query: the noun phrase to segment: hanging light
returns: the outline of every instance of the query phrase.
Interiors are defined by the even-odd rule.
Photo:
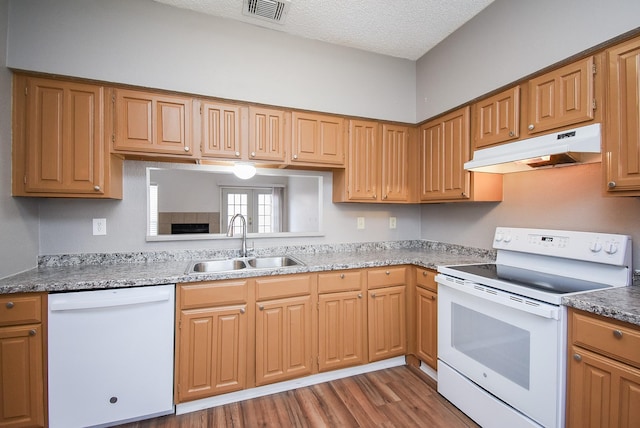
[[[241,179],[249,179],[253,177],[256,173],[256,169],[254,165],[250,163],[235,163],[232,169],[235,176]]]

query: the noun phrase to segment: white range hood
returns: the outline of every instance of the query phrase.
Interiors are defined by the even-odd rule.
[[[527,171],[542,167],[590,163],[601,161],[601,136],[600,123],[594,124],[564,131],[474,151],[472,160],[464,164],[464,169],[473,171],[499,173],[505,173]]]

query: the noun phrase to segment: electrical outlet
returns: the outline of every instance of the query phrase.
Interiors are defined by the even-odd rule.
[[[397,221],[396,217],[389,217],[389,228],[392,229],[396,229],[397,225]]]
[[[104,218],[94,218],[93,221],[93,235],[105,235],[107,234],[106,229],[106,219]]]
[[[365,218],[363,217],[357,217],[357,229],[365,229]]]

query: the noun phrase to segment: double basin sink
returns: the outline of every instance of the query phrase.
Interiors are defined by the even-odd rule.
[[[262,257],[253,257],[215,260],[195,261],[190,263],[186,271],[187,274],[208,273],[214,273],[236,271],[248,269],[271,269],[304,266],[304,263],[290,256],[266,256]]]

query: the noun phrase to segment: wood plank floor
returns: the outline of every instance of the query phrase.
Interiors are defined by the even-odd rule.
[[[164,428],[191,427],[195,428],[250,427],[430,427],[436,428],[479,427],[474,422],[437,393],[435,382],[420,370],[410,366],[401,366],[271,395],[178,416],[173,415],[122,425],[127,428]]]

